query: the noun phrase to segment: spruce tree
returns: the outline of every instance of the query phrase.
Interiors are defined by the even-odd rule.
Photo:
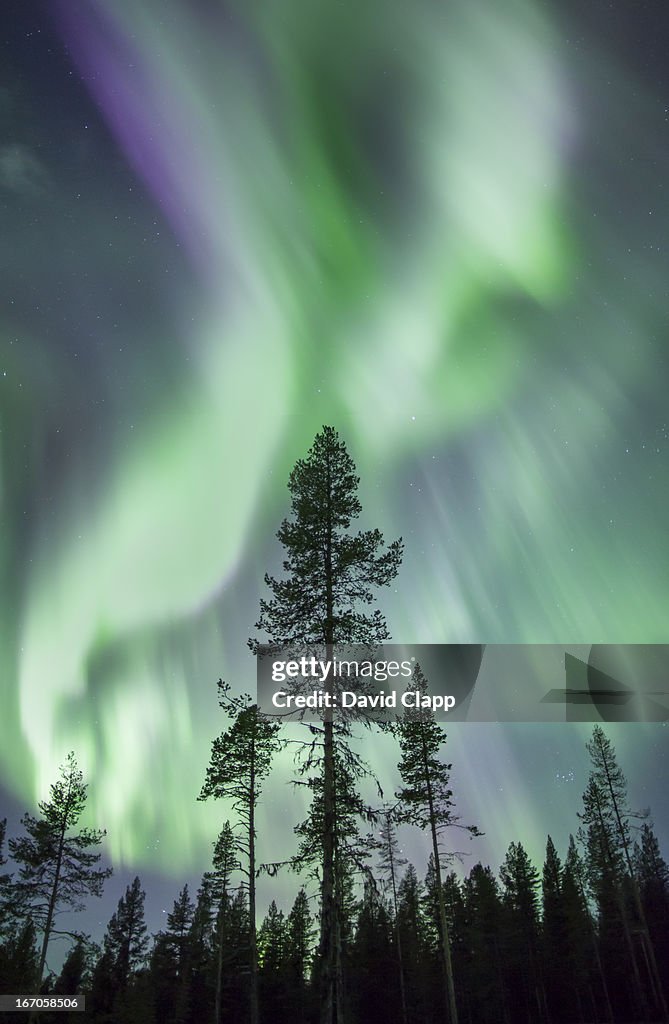
[[[86,947],[82,941],[78,940],[69,952],[63,964],[62,968],[53,988],[53,994],[71,995],[81,992],[88,972],[88,957]]]
[[[423,1021],[426,1016],[426,999],[428,955],[428,939],[424,911],[424,888],[418,877],[414,866],[409,864],[398,886],[397,930],[400,938],[405,966],[406,996],[407,1009],[410,1021]]]
[[[462,825],[454,810],[453,792],[450,787],[450,776],[452,765],[445,763],[439,756],[446,739],[445,732],[435,720],[433,712],[422,708],[408,708],[395,727],[401,750],[401,759],[398,767],[403,785],[397,793],[402,819],[408,823],[430,832],[435,874],[445,1001],[451,1024],[457,1024],[458,1019],[451,950],[443,893],[442,877],[443,841],[446,830],[453,827],[461,828],[472,837],[482,835],[477,827]],[[427,693],[427,681],[420,667],[416,664],[412,680],[412,688],[421,693]]]
[[[214,845],[213,870],[210,876],[212,897],[217,906],[215,938],[216,961],[214,1019],[214,1024],[219,1024],[221,1013],[224,958],[229,941],[232,894],[231,878],[233,873],[239,870],[239,845],[228,820],[226,821]]]
[[[183,887],[173,905],[172,911],[167,915],[166,928],[164,934],[167,947],[171,954],[175,967],[177,977],[182,976],[186,964],[189,934],[195,908],[189,894],[187,883]]]
[[[498,882],[490,867],[477,863],[471,870],[463,885],[466,922],[465,940],[470,960],[467,965],[472,1019],[484,1021],[502,1021],[506,1024],[512,1024],[505,981],[502,951],[503,911]]]
[[[402,951],[401,935],[398,917],[398,900],[399,872],[407,863],[400,850],[395,821],[392,810],[386,806],[382,813],[379,833],[373,845],[378,850],[379,871],[382,881],[392,900],[393,918],[393,932],[396,955],[402,1017],[403,1024],[407,1024],[408,1018],[407,1010],[405,969]]]
[[[241,1023],[249,1019],[243,1005],[247,1002],[248,984],[250,929],[250,919],[247,892],[241,886],[232,895],[226,920],[226,929],[224,955],[225,984],[222,991],[222,1019]]]
[[[157,1016],[166,1024],[171,1021],[182,1021],[185,1016],[188,996],[189,974],[191,967],[191,929],[195,907],[190,898],[187,885],[185,885],[174,902],[172,910],[167,916],[165,929],[156,934],[151,956],[151,979]]]
[[[261,1005],[262,1011],[262,1019],[269,1024],[279,1024],[287,1019],[288,973],[286,969],[286,925],[284,912],[278,909],[273,899],[258,932],[259,979],[262,995]]]
[[[4,855],[4,847],[6,835],[6,829],[7,819],[0,819],[0,868],[4,866],[7,862],[7,859]],[[5,873],[0,873],[0,888],[5,885],[9,876]]]
[[[585,826],[593,871],[600,886],[600,899],[605,887],[616,897],[621,919],[641,1011],[647,1013],[648,996],[642,973],[646,966],[651,999],[664,1021],[669,1020],[669,1011],[664,993],[654,947],[649,931],[634,871],[632,833],[634,821],[646,815],[630,811],[626,778],[617,761],[613,745],[599,725],[595,725],[590,741],[586,745],[592,765],[584,798],[584,810],[580,816]],[[634,941],[634,932],[639,932],[642,947],[640,957]],[[631,914],[627,905],[630,896],[637,921],[633,923]]]
[[[12,898],[11,879],[11,873],[0,871],[0,941],[9,932],[16,907]],[[7,819],[0,819],[0,869],[7,863],[7,859],[4,855],[4,848],[6,833],[6,827]]]
[[[248,695],[232,696],[229,685],[219,681],[219,704],[232,720],[231,725],[213,741],[209,766],[199,799],[203,800],[211,798],[228,800],[238,817],[244,835],[239,841],[247,859],[246,878],[249,906],[250,941],[249,945],[250,991],[250,1010],[251,1024],[258,1024],[258,979],[256,913],[256,877],[257,873],[256,852],[256,816],[262,785],[269,773],[274,755],[281,745],[278,737],[279,725],[263,715]]]
[[[569,992],[568,977],[565,972],[565,965],[567,954],[567,930],[562,885],[563,872],[559,856],[550,834],[547,839],[546,852],[541,881],[542,907],[541,944],[543,956],[547,995],[551,1008],[559,1010],[558,1019],[565,1017],[567,993]]]
[[[351,950],[351,973],[350,997],[354,1012],[354,1019],[365,1021],[375,1020],[388,1021],[393,1019],[398,997],[397,977],[392,937],[392,925],[388,906],[380,891],[370,880],[364,884],[363,897],[359,904]]]
[[[285,954],[285,914],[277,908],[276,902],[272,900],[260,928],[258,938],[259,966],[268,977],[279,972],[284,962]]]
[[[146,959],[149,940],[147,934],[144,912],[145,894],[141,887],[140,879],[136,877],[126,889],[124,896],[119,900],[117,908],[109,922],[103,941],[104,952],[109,958],[115,991],[121,992],[126,989],[133,973],[143,966]]]
[[[91,978],[90,992],[87,998],[86,1008],[94,1020],[109,1021],[116,996],[116,980],[113,968],[113,957],[111,952],[103,951],[98,957],[94,965]]]
[[[101,855],[96,849],[102,842],[105,831],[84,828],[74,831],[84,810],[87,796],[87,787],[72,751],[61,768],[61,778],[50,786],[50,799],[38,802],[40,817],[27,814],[20,820],[27,835],[8,841],[12,858],[19,866],[17,879],[12,883],[13,899],[26,917],[30,917],[42,937],[35,985],[38,990],[43,977],[49,943],[53,935],[63,933],[56,926],[57,917],[63,911],[82,911],[87,896],[101,896],[105,880],[112,874],[112,870],[97,868]]]
[[[665,991],[669,991],[669,867],[662,855],[657,838],[650,824],[646,822],[642,827],[640,841],[635,845],[634,864],[637,882],[647,924]]]
[[[298,892],[291,910],[286,921],[286,962],[291,982],[291,992],[299,991],[300,997],[296,1002],[301,1009],[305,1000],[304,996],[309,978],[311,957],[315,932],[313,917],[305,889],[301,888]]]
[[[255,627],[266,635],[267,644],[282,647],[325,647],[325,659],[332,659],[335,644],[378,645],[390,637],[381,611],[369,611],[376,590],[389,584],[397,576],[402,556],[402,540],[395,541],[386,548],[379,529],[351,533],[351,523],[361,515],[356,467],[334,428],[326,425],[316,437],[306,458],[298,460],[289,477],[292,513],[280,526],[277,536],[286,553],[281,577],[264,576],[272,598],[260,601],[260,617]],[[321,923],[320,946],[321,980],[321,1024],[341,1024],[344,1015],[341,952],[341,909],[337,895],[337,826],[336,729],[331,715],[325,715],[322,730],[322,818]],[[249,640],[250,649],[257,651],[260,640]]]
[[[35,928],[31,920],[27,920],[13,932],[9,936],[6,942],[0,945],[0,993],[18,993],[34,991],[35,981],[39,956],[36,946],[36,933]]]
[[[197,893],[190,931],[189,942],[191,965],[188,999],[188,1020],[194,1022],[201,1022],[210,1018],[211,1014],[214,966],[214,919],[215,915],[213,885],[210,873],[205,873]]]
[[[585,1014],[583,1000],[587,999],[596,1015],[598,1002],[593,993],[593,986],[597,983],[601,988],[601,1002],[604,1006],[605,1020],[611,1023],[614,1017],[604,965],[601,958],[599,936],[591,914],[586,891],[587,885],[587,874],[584,862],[577,848],[574,837],[570,834],[568,849],[562,877],[562,892],[567,938],[566,963],[581,1017]],[[596,969],[596,980],[591,978],[591,961]]]
[[[545,995],[540,973],[538,956],[539,920],[539,903],[538,899],[539,873],[532,863],[521,842],[511,842],[505,860],[500,869],[500,877],[503,885],[502,902],[505,913],[504,927],[507,956],[507,972],[511,982],[511,989],[517,1005],[517,1019],[523,1019],[530,1023],[547,1017]]]

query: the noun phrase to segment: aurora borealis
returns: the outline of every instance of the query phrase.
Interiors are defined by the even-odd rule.
[[[669,78],[664,59],[668,20],[658,4],[497,2],[367,0],[363,5],[162,0],[12,1],[0,90],[0,178],[2,277],[0,313],[0,751],[3,786],[23,806],[43,794],[68,749],[75,749],[89,780],[93,821],[106,829],[113,863],[180,875],[206,867],[221,809],[196,803],[217,719],[215,680],[222,676],[240,690],[253,687],[255,665],[247,650],[266,568],[279,564],[274,532],[287,509],[286,475],[325,422],[345,438],[360,471],[363,524],[406,539],[406,555],[396,591],[380,600],[397,643],[659,643],[667,640],[668,365]],[[520,835],[537,854],[548,832],[572,832],[583,783],[585,726],[462,726],[448,736],[466,811],[487,833],[478,855],[497,866],[510,839]],[[652,804],[666,850],[669,822],[658,817],[669,744],[666,724],[610,728],[637,801]],[[285,834],[284,777],[264,813]],[[386,741],[367,739],[369,759],[384,773],[393,754]]]

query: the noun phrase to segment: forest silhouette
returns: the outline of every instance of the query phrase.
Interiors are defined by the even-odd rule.
[[[0,822],[0,992],[54,997],[85,994],[85,1019],[106,1024],[364,1024],[536,1024],[669,1021],[669,872],[647,813],[635,813],[629,806],[627,782],[611,741],[597,724],[587,745],[591,768],[571,836],[547,837],[544,864],[533,864],[520,838],[511,843],[498,873],[478,861],[470,867],[456,853],[459,835],[480,836],[486,824],[461,821],[445,730],[424,707],[409,710],[389,725],[324,713],[321,720],[302,724],[303,740],[261,712],[251,696],[235,694],[233,684],[218,682],[224,728],[214,740],[199,799],[220,802],[221,830],[212,840],[213,859],[195,894],[183,885],[161,930],[150,937],[145,920],[145,895],[138,877],[126,888],[101,938],[59,929],[60,914],[74,915],[101,894],[112,872],[98,865],[105,832],[79,827],[88,791],[73,752],[36,813],[21,818],[22,833],[5,843],[6,821]],[[276,534],[284,553],[281,576],[264,576],[267,591],[250,645],[323,646],[329,658],[338,644],[376,645],[390,638],[376,595],[399,575],[403,552],[401,538],[387,544],[378,529],[352,530],[361,513],[355,465],[337,431],[325,426],[289,476],[291,510]],[[291,780],[310,798],[305,819],[294,824],[294,850],[286,862],[274,862],[272,837],[257,828],[265,780],[278,771],[276,754],[289,743],[295,758]],[[395,737],[399,784],[393,796],[370,805],[365,795],[374,774],[358,752],[357,731],[379,729]],[[260,873],[275,874],[294,871],[300,886],[290,911],[257,906],[256,883]],[[413,865],[402,854],[401,837],[411,828],[426,835],[425,862]],[[80,1012],[0,1013],[0,1019],[78,1020]],[[64,935],[70,948],[58,975],[47,968],[53,941]],[[410,686],[426,693],[430,684],[417,665]]]

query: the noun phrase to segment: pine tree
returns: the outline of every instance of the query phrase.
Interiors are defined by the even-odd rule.
[[[439,753],[446,739],[445,733],[435,720],[434,714],[427,709],[413,708],[407,710],[395,728],[399,740],[402,756],[398,767],[403,785],[396,795],[399,801],[403,820],[424,830],[429,828],[431,839],[435,873],[445,1000],[451,1024],[457,1024],[458,1020],[451,951],[442,887],[442,843],[445,830],[457,826],[473,836],[482,835],[476,826],[463,826],[454,811],[453,793],[450,787],[450,774],[452,766],[440,759]],[[427,681],[418,664],[415,665],[411,688],[421,693],[427,693]]]
[[[585,826],[593,876],[599,888],[600,905],[604,895],[616,900],[628,949],[639,1005],[643,1013],[648,1013],[647,992],[642,975],[642,968],[647,966],[647,974],[652,1001],[664,1020],[669,1020],[669,1012],[661,981],[656,958],[639,892],[632,861],[633,849],[631,836],[633,819],[646,816],[630,811],[625,776],[617,762],[614,747],[599,725],[595,725],[591,739],[586,745],[592,765],[587,788],[584,794],[584,810],[580,816]],[[638,930],[642,950],[636,948],[633,932]],[[633,926],[632,919],[633,913],[637,919]],[[633,907],[632,913],[628,907],[630,901]]]
[[[19,866],[18,878],[12,885],[15,898],[22,908],[24,916],[29,916],[42,936],[41,948],[35,984],[38,990],[43,976],[49,942],[54,934],[63,934],[55,925],[60,911],[81,911],[84,907],[84,898],[90,895],[101,896],[104,883],[113,870],[96,868],[102,854],[95,852],[106,832],[85,828],[73,832],[85,808],[87,788],[72,752],[61,769],[61,779],[50,786],[50,799],[38,803],[40,818],[26,813],[21,821],[27,835],[8,841],[12,858]]]
[[[430,1000],[438,1004],[440,997],[440,990],[443,994],[444,977],[443,942],[441,918],[441,909],[443,904],[448,935],[449,949],[452,958],[452,951],[451,930],[449,926],[448,916],[445,912],[445,905],[443,881],[438,882],[434,856],[431,852],[428,859],[427,867],[423,883],[423,894],[422,901],[426,946],[430,961],[433,993]]]
[[[642,826],[640,843],[636,844],[634,854],[634,864],[638,888],[650,936],[656,955],[657,962],[665,992],[669,991],[669,867],[662,856],[657,838],[650,824],[646,823]]]
[[[111,1020],[111,1014],[116,996],[116,980],[112,953],[106,950],[99,955],[94,965],[91,978],[90,995],[87,999],[86,1008],[94,1020],[107,1022]]]
[[[291,982],[291,991],[299,989],[301,997],[298,1001],[300,1005],[304,1000],[303,995],[308,981],[310,960],[313,944],[313,937],[316,933],[307,895],[304,889],[300,889],[286,921],[286,962]]]
[[[370,773],[357,755],[342,742],[335,742],[333,758],[335,787],[334,792],[334,805],[335,841],[333,845],[334,899],[337,908],[336,939],[339,987],[343,982],[342,970],[348,942],[353,932],[353,917],[355,900],[352,896],[353,879],[358,874],[368,878],[371,849],[367,840],[360,835],[359,820],[367,817],[370,813],[356,788],[356,780]],[[320,881],[325,852],[324,778],[321,773],[308,778],[306,786],[313,796],[307,817],[293,829],[300,841],[296,853],[290,860],[291,868],[301,872],[306,868],[316,881]],[[321,943],[316,960],[314,976],[318,977],[323,968]],[[308,758],[298,771],[305,772],[309,770],[310,762]]]
[[[258,1024],[258,974],[256,924],[256,815],[263,782],[269,774],[274,755],[281,745],[278,736],[279,726],[263,715],[247,695],[236,697],[231,695],[229,686],[219,680],[219,704],[233,720],[231,726],[213,741],[211,755],[206,777],[199,799],[227,799],[239,818],[244,834],[241,845],[246,854],[248,866],[245,870],[249,903],[249,934],[250,1004],[251,1024]]]
[[[258,932],[259,979],[263,997],[261,1003],[263,1011],[262,1017],[267,1023],[274,1022],[278,1024],[287,1019],[286,1009],[287,991],[286,946],[286,930],[285,915],[278,909],[273,899]]]
[[[11,879],[11,873],[0,871],[0,941],[9,932],[16,907],[12,898]],[[4,855],[4,846],[6,834],[6,829],[7,819],[0,819],[0,869],[7,863],[7,859]]]
[[[223,962],[229,929],[229,919],[231,915],[233,872],[239,870],[239,845],[230,822],[225,820],[214,846],[213,869],[210,876],[212,897],[218,907],[216,915],[216,995],[214,1003],[214,1024],[220,1020],[223,971]]]
[[[211,1016],[211,1007],[213,1003],[212,981],[214,974],[214,961],[213,952],[215,944],[214,932],[215,903],[211,873],[205,873],[197,893],[194,912],[189,935],[189,945],[192,971],[189,984],[188,1003],[188,1020],[198,1024]]]
[[[172,911],[167,915],[166,928],[156,935],[151,957],[152,984],[157,1015],[162,1022],[179,1021],[184,1019],[188,993],[190,961],[190,934],[194,911],[194,907],[189,895],[188,886],[185,885],[174,902]]]
[[[463,885],[463,893],[465,908],[465,943],[468,953],[467,972],[471,1011],[472,1020],[491,1022],[503,1021],[507,1024],[511,1023],[502,959],[503,912],[498,883],[491,869],[478,863],[471,870]]]
[[[0,946],[0,993],[18,993],[35,991],[34,987],[39,961],[39,956],[36,946],[36,931],[32,922],[29,918],[11,934],[5,943]]]
[[[64,962],[60,973],[53,987],[54,994],[72,995],[82,991],[88,968],[88,958],[86,948],[82,940],[78,940],[70,950]]]
[[[222,996],[222,1019],[241,1023],[249,1018],[244,1009],[247,1000],[249,972],[250,917],[246,891],[240,887],[232,896],[226,918],[226,926],[224,956],[224,986]]]
[[[382,814],[379,834],[374,844],[379,854],[379,871],[382,881],[392,900],[393,918],[393,931],[396,954],[401,1007],[403,1024],[407,1024],[406,980],[398,915],[398,898],[399,870],[407,864],[407,859],[401,855],[394,817],[390,808],[386,807]]]
[[[407,1008],[410,1021],[425,1020],[425,994],[427,986],[428,946],[427,932],[423,909],[424,901],[424,890],[413,865],[409,864],[398,886],[397,928],[401,943],[406,971],[405,975]]]
[[[621,896],[624,873],[624,861],[616,837],[615,824],[603,790],[591,777],[583,794],[583,811],[579,813],[581,824],[578,835],[586,854],[586,870],[588,887],[597,905],[599,931],[605,940],[612,935],[612,946],[618,943],[617,929],[625,929],[628,945],[630,941],[630,930]],[[636,975],[637,987],[640,983],[633,949],[629,949]]]
[[[285,954],[285,915],[277,907],[276,902],[272,900],[260,929],[258,939],[259,964],[262,972],[269,976],[278,973],[283,965]]]
[[[103,941],[104,954],[108,957],[115,991],[122,992],[126,989],[133,973],[143,966],[147,955],[148,943],[147,928],[144,915],[145,894],[141,887],[140,879],[136,876],[131,885],[126,887],[125,895],[119,900],[117,908],[109,922]]]
[[[196,895],[195,908],[191,928],[192,944],[203,951],[201,956],[205,956],[205,951],[212,947],[214,932],[214,901],[213,881],[211,872],[206,872],[203,876]]]
[[[195,908],[189,894],[187,883],[183,887],[173,905],[173,909],[167,916],[165,935],[166,944],[171,953],[174,963],[177,977],[182,975],[187,960],[188,938]]]
[[[605,1020],[612,1022],[614,1018],[606,975],[600,953],[599,937],[592,918],[586,892],[587,874],[584,862],[578,851],[573,835],[570,835],[568,849],[562,879],[562,895],[565,919],[567,948],[565,955],[566,965],[578,1005],[581,1019],[585,1016],[583,1000],[586,995],[596,1016],[598,1002],[593,993],[593,984],[598,983],[601,987],[601,1001],[604,1007]],[[596,967],[596,972],[591,971],[591,963]],[[590,977],[594,973],[596,980]]]
[[[4,855],[4,846],[6,835],[6,831],[7,819],[0,819],[0,868],[4,866],[7,862],[7,859]],[[5,873],[0,873],[0,890],[7,882],[9,875]]]
[[[507,956],[507,970],[516,1004],[516,1018],[532,1022],[546,1017],[545,995],[539,971],[538,950],[539,923],[538,898],[539,873],[532,864],[521,842],[511,842],[500,872],[503,887],[502,900],[505,916],[505,940]]]
[[[364,886],[363,897],[359,904],[351,953],[351,986],[350,999],[354,1008],[354,1018],[363,1021],[376,1020],[389,1021],[393,1019],[398,997],[397,980],[392,938],[392,924],[388,907],[378,888],[369,880]]]
[[[376,589],[387,585],[396,577],[402,557],[402,541],[394,541],[386,550],[380,530],[350,533],[350,525],[361,513],[355,465],[335,430],[327,425],[316,437],[306,458],[298,460],[289,478],[293,517],[283,521],[277,535],[286,552],[281,578],[265,575],[265,582],[272,594],[271,600],[262,599],[256,628],[266,634],[270,645],[284,647],[299,645],[325,648],[325,658],[331,660],[334,644],[358,644],[374,646],[389,638],[385,621],[379,610],[368,613]],[[336,729],[331,715],[325,714],[322,731],[322,841],[320,962],[321,966],[321,1024],[342,1024],[344,1011],[341,951],[341,911],[337,898],[337,830]],[[258,650],[259,640],[250,640],[251,650]]]
[[[453,961],[453,971],[455,977],[464,976],[465,952],[465,933],[466,923],[465,910],[462,886],[456,872],[452,870],[443,877],[443,897]],[[461,986],[460,994],[460,1004],[463,1010],[467,1009],[467,1015],[471,1015],[469,1011],[469,994],[465,986]]]
[[[567,929],[562,888],[563,871],[560,859],[550,834],[547,839],[545,860],[543,865],[541,885],[542,895],[542,917],[541,940],[547,996],[551,1008],[557,1012],[557,1019],[564,1018],[566,1011],[565,1003],[569,989],[567,976],[564,968],[567,949]]]

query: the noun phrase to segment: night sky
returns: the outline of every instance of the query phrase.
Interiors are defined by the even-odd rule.
[[[338,428],[359,468],[364,526],[406,539],[405,561],[394,591],[379,598],[397,642],[667,643],[669,442],[669,14],[663,2],[365,0],[364,4],[191,0],[4,0],[0,56],[0,773],[12,832],[20,813],[45,794],[68,750],[74,749],[89,780],[90,821],[108,830],[107,853],[118,872],[98,913],[104,921],[134,872],[144,879],[154,925],[181,885],[206,869],[224,809],[196,803],[218,718],[216,679],[252,691],[255,665],[247,649],[266,571],[280,565],[275,530],[288,509],[287,475],[324,422]],[[510,841],[520,838],[539,861],[549,831],[563,854],[586,781],[585,726],[463,725],[450,727],[447,751],[463,816],[486,831],[470,853],[497,868]],[[669,725],[610,726],[635,806],[651,806],[665,856],[669,853],[666,795]],[[290,852],[301,803],[288,787],[288,759],[277,767],[263,812],[260,857]],[[390,740],[366,735],[365,751],[391,793],[396,752]],[[264,884],[260,902],[296,889],[288,880]],[[428,858],[420,839],[406,837],[420,875]]]

